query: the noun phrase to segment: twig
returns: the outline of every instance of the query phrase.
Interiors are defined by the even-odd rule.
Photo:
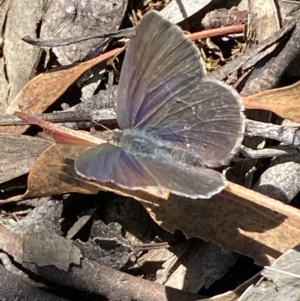
[[[293,18],[286,26],[275,33],[267,39],[256,46],[252,48],[250,48],[241,55],[234,60],[228,63],[222,67],[215,71],[210,74],[209,77],[215,79],[221,80],[227,77],[228,75],[237,70],[256,55],[285,37],[286,34],[293,30],[298,19],[297,17]]]
[[[244,29],[244,25],[233,25],[229,26],[218,28],[213,29],[205,30],[198,32],[185,35],[191,40],[194,41],[198,39],[205,38],[209,37],[222,36],[235,33],[242,33]]]
[[[298,56],[300,49],[300,45],[299,41],[300,37],[300,22],[296,22],[295,27],[289,39],[282,50],[278,54],[277,56],[272,59],[270,59],[267,67],[262,69],[256,77],[247,82],[245,86],[242,91],[242,95],[246,96],[277,87],[282,76],[287,69],[290,65],[293,60]]]
[[[273,123],[267,123],[246,119],[246,126],[245,135],[251,137],[256,136],[273,139],[293,146],[300,146],[300,131],[299,127],[290,127],[272,124]]]
[[[295,155],[299,154],[299,151],[293,147],[285,145],[276,146],[268,148],[255,150],[246,147],[242,145],[239,150],[242,154],[248,158],[254,159],[267,158],[274,157]],[[236,162],[239,161],[244,160],[239,158],[235,157],[231,160]]]
[[[170,300],[175,301],[182,301],[197,300],[201,297],[198,295],[182,291],[130,275],[99,264],[95,262],[82,258],[80,266],[73,265],[69,267],[68,271],[60,271],[55,266],[57,262],[53,262],[53,266],[38,267],[38,274],[45,279],[68,287],[103,296],[105,296],[110,300],[125,300],[148,301],[166,301]],[[0,249],[14,257],[14,260],[20,264],[23,264],[22,258],[23,254],[23,238],[19,235],[8,230],[4,226],[0,225]]]

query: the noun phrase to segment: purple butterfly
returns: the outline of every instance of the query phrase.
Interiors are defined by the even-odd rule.
[[[75,172],[86,179],[102,182],[111,182],[123,188],[135,190],[150,187],[165,188],[177,195],[193,198],[210,198],[226,187],[226,178],[214,169],[228,163],[230,159],[237,151],[243,139],[244,119],[242,102],[237,92],[229,86],[219,81],[208,79],[205,74],[204,64],[196,47],[183,34],[179,28],[161,17],[157,12],[151,11],[145,15],[136,29],[136,36],[130,40],[125,57],[120,78],[116,110],[118,123],[121,130],[114,131],[109,142],[90,149],[77,158],[75,165]]]

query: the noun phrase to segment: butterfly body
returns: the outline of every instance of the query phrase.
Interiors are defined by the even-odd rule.
[[[185,148],[180,145],[176,145],[171,141],[167,141],[162,139],[158,137],[153,136],[145,131],[139,130],[134,130],[126,129],[122,131],[114,131],[110,141],[113,144],[121,148],[128,153],[140,158],[159,160],[166,163],[175,164],[184,166],[205,167],[204,163],[199,152],[196,153],[189,149],[189,144],[185,145],[184,144]]]

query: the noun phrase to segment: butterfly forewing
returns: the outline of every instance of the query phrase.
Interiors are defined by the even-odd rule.
[[[117,100],[117,118],[120,129],[133,128],[143,129],[148,127],[148,121],[154,118],[164,106],[170,107],[170,97],[175,93],[179,98],[189,93],[189,91],[195,88],[205,73],[198,49],[192,45],[190,41],[186,39],[180,29],[174,25],[160,17],[158,13],[151,11],[145,15],[136,29],[136,35],[130,41],[122,67]]]
[[[76,173],[90,180],[105,182],[112,182],[122,187],[141,188],[151,186],[157,186],[157,184],[154,180],[145,170],[135,157],[125,152],[122,148],[106,143],[104,143],[88,150],[78,157],[75,162],[75,169]]]

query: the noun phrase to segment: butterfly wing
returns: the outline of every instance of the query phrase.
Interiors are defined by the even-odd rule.
[[[190,90],[195,88],[205,73],[198,49],[191,44],[184,36],[180,29],[175,25],[162,18],[156,11],[150,11],[145,15],[136,29],[136,35],[130,40],[122,67],[119,85],[116,110],[118,123],[121,129],[134,128],[143,128],[147,126],[147,122],[151,116],[156,115],[158,111],[170,102],[170,90],[174,91],[180,97],[186,95]]]
[[[185,37],[178,27],[165,20],[155,12],[148,12],[144,17],[137,28],[135,37],[130,41],[121,72],[117,102],[117,119],[121,129],[132,128],[146,130],[149,134],[178,143],[196,154],[203,156],[203,162],[212,167],[227,163],[240,145],[243,137],[244,119],[242,112],[243,106],[239,96],[235,90],[219,81],[206,79],[204,68],[198,49]]]
[[[148,160],[141,158],[139,160],[141,164],[159,184],[160,187],[164,187],[174,194],[194,199],[198,198],[207,199],[220,192],[226,187],[227,183],[225,177],[220,173],[212,169],[181,165],[176,162],[166,164],[160,161]]]
[[[156,186],[156,182],[154,180],[145,170],[135,157],[125,152],[122,148],[106,143],[104,143],[92,148],[91,148],[76,158],[74,167],[77,174],[89,180],[104,182],[111,182],[125,188],[136,189],[149,186]]]
[[[147,131],[152,135],[158,136],[163,139],[173,141],[185,148],[196,154],[200,153],[203,161],[207,166],[216,167],[228,163],[229,159],[236,153],[242,142],[243,137],[244,125],[243,105],[237,92],[229,86],[221,82],[207,79],[203,79],[199,84],[197,88],[181,98],[171,97],[170,96],[168,106],[165,106],[153,116],[147,120]]]
[[[220,192],[226,185],[226,181],[222,174],[210,169],[189,167],[177,165],[166,164],[160,161],[151,160],[130,154],[116,146],[108,144],[102,144],[88,150],[78,157],[75,162],[75,169],[76,173],[90,180],[105,182],[111,182],[123,188],[133,189],[131,190],[144,189],[150,187],[162,187],[177,195],[192,198],[209,198],[215,194]]]

